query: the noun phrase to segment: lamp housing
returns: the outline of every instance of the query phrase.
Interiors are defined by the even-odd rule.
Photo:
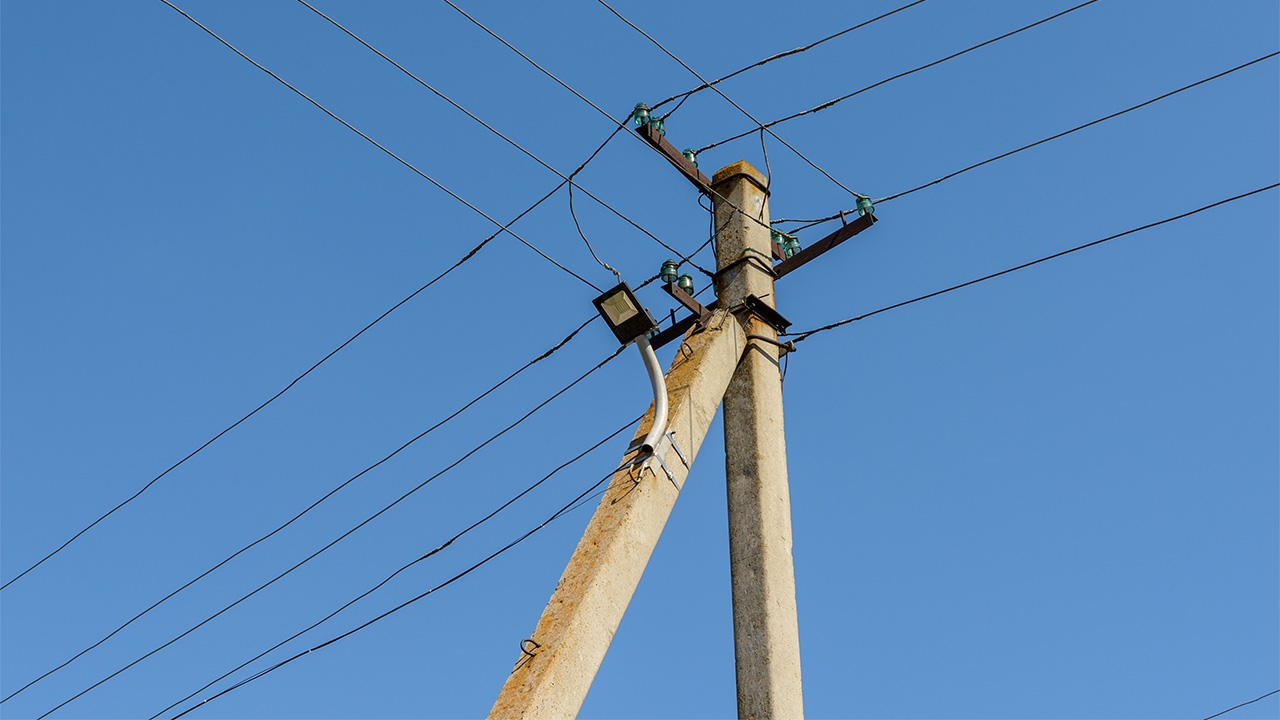
[[[642,306],[626,282],[622,282],[606,291],[592,301],[610,329],[622,344],[630,343],[655,328],[657,324],[646,308]]]

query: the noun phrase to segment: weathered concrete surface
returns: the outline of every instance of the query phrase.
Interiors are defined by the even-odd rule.
[[[792,534],[778,346],[751,339],[724,396],[724,423],[738,709],[740,718],[792,720],[804,717],[792,545]],[[719,170],[713,178],[716,226],[723,229],[717,235],[717,265],[721,269],[733,266],[721,276],[718,291],[722,306],[731,310],[751,293],[776,307],[771,262],[768,201],[765,178],[747,163],[739,162]],[[776,339],[775,329],[748,313],[737,313],[746,335],[760,335]],[[740,261],[751,256],[761,261]]]
[[[665,440],[658,447],[675,479],[674,485],[655,461],[615,473],[531,637],[539,645],[531,656],[522,654],[490,712],[490,718],[572,718],[577,714],[669,516],[689,471]],[[692,464],[747,343],[739,323],[725,312],[716,312],[708,329],[687,336],[666,375],[669,408],[668,431],[673,432],[678,446]],[[652,420],[652,404],[635,435],[634,445],[646,436]],[[623,458],[627,462],[635,456],[634,450]]]

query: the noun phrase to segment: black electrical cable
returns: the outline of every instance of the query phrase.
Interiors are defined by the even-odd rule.
[[[1280,55],[1280,51],[1276,51],[1165,93],[1132,106],[1085,123],[954,171],[922,185],[875,200],[874,204],[878,204],[899,198],[927,188],[967,172],[1087,128],[1118,117],[1196,87]],[[773,221],[774,224],[787,223],[806,223],[795,231],[837,219],[846,214],[852,214],[857,210],[848,210],[827,217],[814,219],[781,219]]]
[[[616,474],[621,467],[612,471],[597,481],[543,522],[483,559],[445,581],[350,630],[311,648],[294,655],[246,678],[174,716],[171,720],[176,720],[207,703],[266,675],[308,654],[335,643],[411,605],[460,579],[519,544],[560,517],[580,507],[580,502]]]
[[[210,687],[329,620],[347,608],[381,588],[401,573],[444,550],[465,535],[486,522],[566,468],[578,461],[641,420],[643,414],[622,426],[569,460],[563,463],[480,519],[460,531],[432,550],[403,565],[372,587],[319,620],[237,666],[161,710],[149,719],[154,720],[175,707],[189,700]]]
[[[546,254],[510,229],[495,219],[473,204],[464,199],[428,175],[340,117],[269,69],[254,60],[230,43],[168,0],[158,0],[178,13],[242,58],[280,83],[293,92],[412,171],[498,227],[538,254],[564,271],[597,291],[602,292],[599,288]]]
[[[573,202],[573,193],[574,183],[569,182],[567,191],[568,197],[569,211],[577,231],[593,258],[599,264],[605,269],[611,272],[620,284],[622,281],[622,276],[617,270],[604,261],[598,256],[584,232],[574,209]]]
[[[189,15],[181,8],[167,0],[159,0],[163,3],[207,33],[215,40],[228,47],[229,50],[238,55],[256,68],[269,75],[282,85],[292,91],[299,97],[313,105],[323,113],[336,120],[350,131],[363,138],[372,145],[417,174],[453,199],[473,210],[483,218],[498,226],[499,231],[505,232],[558,268],[587,284],[597,292],[603,292],[587,279],[567,268],[549,255],[542,251],[514,232],[509,227],[492,218],[489,214],[472,204],[456,193],[441,184],[432,177],[418,169],[409,161],[389,150],[388,147],[368,136],[355,126],[343,119],[305,93],[293,86],[287,81],[245,54],[235,46],[197,20]]]
[[[589,105],[620,129],[626,129],[626,123],[619,121],[558,77],[544,68],[526,54],[452,2],[452,0],[442,0],[476,26],[514,52],[535,68]],[[643,138],[629,132],[630,136],[641,142],[674,166],[675,161]],[[725,197],[720,196],[721,200],[747,217],[752,217]],[[671,247],[661,240],[651,235],[657,241],[670,251],[679,255],[678,251]],[[694,264],[699,271],[709,276],[714,274]]]
[[[1199,208],[1128,230],[1000,271],[934,292],[823,326],[812,330],[798,333],[784,333],[794,337],[793,342],[800,342],[816,334],[836,328],[892,310],[935,297],[1023,269],[1141,231],[1186,218],[1201,212],[1269,190],[1280,187],[1280,182],[1269,185],[1203,206]]]
[[[848,94],[809,109],[763,124],[764,127],[768,128],[796,118],[826,109],[855,96],[895,80],[929,68],[958,57],[972,51],[1012,36],[1075,11],[1098,1],[1088,0],[1080,4],[1035,22],[921,66],[892,76]],[[699,155],[704,151],[747,136],[757,131],[752,129],[705,146],[696,151]]]
[[[672,252],[679,253],[655,235],[572,180],[575,173],[567,176],[450,98],[335,20],[311,5],[305,0],[297,1],[380,57],[422,86],[500,138],[508,143],[545,168],[569,183],[571,201],[572,197],[571,191],[575,187],[605,208]],[[618,272],[602,261],[587,241],[588,248],[595,259],[603,267],[618,276]]]
[[[857,198],[865,198],[865,196],[850,189],[829,173],[815,163],[793,146],[770,129],[768,124],[762,124],[744,108],[730,98],[718,88],[708,83],[703,77],[677,56],[670,51],[649,34],[622,15],[604,0],[596,0],[617,17],[651,42],[667,55],[728,102],[759,127],[761,131],[768,133],[798,156],[802,160],[839,187]]]
[[[376,512],[288,569],[161,645],[153,649],[59,704],[39,717],[45,717],[177,641],[281,579],[335,545],[415,493],[437,478],[446,473],[486,446],[526,420],[539,410],[617,357],[627,346],[621,346],[585,373],[540,403],[518,419],[467,452],[448,466],[429,477]]]
[[[776,60],[805,52],[822,44],[924,2],[926,0],[914,0],[914,1],[890,11],[834,33],[809,44],[791,50],[778,53],[741,68],[717,79],[702,84],[688,91],[674,95],[655,104],[651,109],[655,110],[665,104],[673,100],[679,99],[681,104],[689,97],[703,90],[708,89],[722,82],[754,68],[760,67]],[[678,109],[679,104],[666,114],[663,118],[668,118]]]
[[[170,473],[293,388],[296,384],[389,315],[469,260],[503,231],[499,229],[487,237],[451,266],[401,300],[370,322],[291,381],[283,388],[244,416],[222,430],[191,452],[146,483],[143,487],[77,532],[67,540],[33,564],[0,586],[3,590],[60,552],[92,528],[140,496],[156,482]],[[568,181],[563,181],[510,221],[507,226],[513,225],[547,200],[566,185]],[[569,177],[581,172],[625,126],[618,126]]]
[[[288,527],[354,481],[386,462],[410,446],[457,417],[472,406],[536,364],[549,357],[567,345],[579,332],[596,319],[598,315],[582,323],[563,339],[448,415],[397,448],[392,452],[330,490],[279,526],[239,549],[141,611],[97,641],[77,653],[65,661],[25,684],[4,698],[0,703],[6,702],[37,683],[53,674],[99,646],[168,600],[185,590],[242,554]]]
[[[1240,708],[1257,702],[1280,692],[1280,688],[1272,691],[1252,700],[1239,704],[1227,709],[1205,718],[1202,720],[1212,720]]]

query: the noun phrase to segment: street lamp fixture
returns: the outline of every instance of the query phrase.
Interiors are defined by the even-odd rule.
[[[647,310],[643,307],[627,284],[623,281],[593,300],[593,303],[621,344],[627,344],[644,335],[655,328],[657,324]]]

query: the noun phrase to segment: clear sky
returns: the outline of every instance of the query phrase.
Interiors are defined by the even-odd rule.
[[[808,338],[790,358],[784,388],[806,712],[816,718],[1202,718],[1280,687],[1279,191],[1273,190]],[[496,227],[227,49],[159,0],[102,3],[7,1],[2,5],[3,479],[0,580],[7,582],[282,388],[353,334],[466,254]],[[595,290],[503,234],[244,422],[0,594],[0,692],[12,694],[464,405],[590,319]],[[778,308],[800,331],[854,316],[1276,183],[1280,153],[1280,60],[1274,57],[1161,101],[878,206],[876,226],[778,283]],[[774,129],[852,191],[882,198],[1280,50],[1280,9],[1275,2],[1102,1]],[[65,718],[147,718],[348,602],[640,414],[651,400],[640,357],[631,348],[516,427],[283,579],[53,714]],[[445,589],[194,711],[192,718],[472,718],[487,713],[591,514],[582,507]],[[559,179],[297,2],[173,2],[399,156],[504,224],[557,185]],[[270,537],[0,707],[4,718],[36,717],[200,622],[314,552],[472,450],[607,356],[618,344],[598,320],[556,352]],[[582,710],[582,717],[731,717],[736,711],[721,426],[716,421]],[[615,126],[442,2],[314,2],[318,8],[563,173],[583,162]],[[802,53],[737,76],[719,87],[762,122],[807,109],[1072,7],[1064,1],[927,1]],[[697,79],[596,2],[464,2],[459,5],[614,117],[698,85]],[[897,8],[901,2],[618,2],[615,7],[705,76],[713,78]],[[630,430],[564,470],[482,526],[309,632],[197,695],[196,700],[352,628],[448,579],[540,523],[615,466]],[[692,186],[630,132],[616,136],[577,178],[581,186],[684,254],[706,241],[709,221]],[[854,198],[777,142],[755,134],[701,153],[706,173],[742,158],[771,174],[773,218],[817,218],[853,207]],[[581,193],[573,206],[597,253],[637,286],[672,253]],[[612,283],[576,233],[563,189],[512,227],[524,239],[597,287]],[[719,95],[700,92],[669,118],[666,136],[679,148],[704,146],[756,126]],[[1280,695],[1226,717],[1277,718]],[[674,304],[652,284],[639,293],[656,316]],[[827,223],[798,234],[807,246],[835,228]]]

